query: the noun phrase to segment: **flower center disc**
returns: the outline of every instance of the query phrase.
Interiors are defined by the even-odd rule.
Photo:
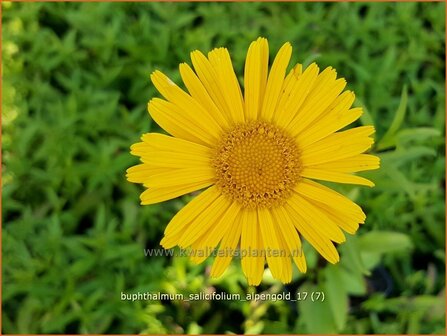
[[[298,149],[295,140],[281,129],[270,123],[261,121],[255,121],[238,125],[223,135],[222,139],[217,148],[213,163],[216,173],[216,185],[220,188],[222,193],[239,202],[245,207],[251,208],[260,207],[269,207],[283,203],[290,194],[292,189],[298,181],[301,168]]]

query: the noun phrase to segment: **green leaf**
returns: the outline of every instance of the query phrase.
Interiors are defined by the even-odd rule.
[[[347,292],[344,285],[344,280],[342,274],[341,268],[338,266],[328,265],[324,271],[325,279],[325,295],[331,309],[333,318],[337,327],[337,331],[342,331],[345,327],[347,319],[348,313],[348,297]]]
[[[359,247],[362,252],[381,253],[392,253],[399,252],[411,249],[413,246],[412,242],[409,236],[405,234],[399,232],[385,231],[373,231],[365,234],[360,237],[358,241]]]
[[[201,333],[202,329],[196,322],[191,322],[188,328],[188,332],[186,332],[190,335],[197,335]]]
[[[342,254],[341,263],[351,270],[360,274],[369,275],[370,273],[368,269],[365,266],[362,259],[360,254],[360,250],[358,244],[358,238],[355,236],[347,236],[347,242],[340,247],[340,249]]]
[[[302,66],[303,64],[303,69],[307,68],[310,64],[314,62],[319,58],[321,57],[321,54],[317,53],[312,53],[303,61]]]
[[[402,91],[400,103],[393,120],[388,130],[377,145],[377,150],[382,150],[391,147],[395,145],[395,135],[401,126],[406,114],[408,99],[407,87],[408,86],[404,85]]]
[[[407,128],[398,132],[396,135],[396,142],[402,145],[411,142],[420,142],[428,138],[433,137],[437,137],[441,136],[441,132],[435,128],[423,127],[419,127],[417,128]]]
[[[326,300],[313,302],[310,297],[312,292],[318,291],[318,286],[306,283],[298,289],[301,292],[307,292],[308,294],[306,300],[298,301],[298,307],[303,321],[307,329],[307,333],[316,334],[324,334],[337,333],[337,328],[333,316],[329,302]]]
[[[264,328],[264,322],[262,321],[257,321],[256,323],[252,325],[248,328],[246,329],[245,334],[248,335],[254,335],[261,334]]]
[[[353,295],[365,295],[366,293],[366,284],[364,276],[360,273],[353,272],[349,270],[343,269],[341,269],[341,276],[343,281],[343,285],[347,293]],[[369,268],[368,267],[365,261],[364,262],[366,267]]]
[[[413,161],[421,157],[426,156],[436,156],[436,151],[432,148],[424,146],[416,146],[411,148],[403,150],[397,150],[380,154],[379,155],[383,164],[391,164],[395,166],[401,165],[410,161]]]
[[[356,98],[357,105],[361,107],[362,107],[363,113],[360,118],[360,121],[362,125],[376,125],[372,115],[371,114],[368,109],[360,98]]]
[[[381,259],[381,254],[369,252],[363,252],[362,250],[361,255],[362,259],[366,268],[371,269],[373,269],[380,263]]]
[[[386,174],[394,181],[392,182],[397,182],[400,186],[401,189],[406,191],[412,200],[413,199],[415,198],[416,190],[417,186],[413,183],[409,181],[406,175],[396,168],[392,166],[388,166],[390,167],[387,167]]]

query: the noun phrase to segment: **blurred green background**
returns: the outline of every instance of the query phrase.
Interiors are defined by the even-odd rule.
[[[2,305],[2,333],[417,333],[445,333],[445,212],[444,199],[445,153],[445,81],[445,3],[8,3],[2,2],[3,44],[2,159]],[[369,218],[358,234],[339,247],[342,257],[339,265],[330,267],[306,246],[309,270],[305,275],[294,273],[292,284],[285,286],[273,280],[267,270],[259,288],[248,288],[237,259],[219,280],[208,278],[210,261],[195,267],[185,258],[144,257],[143,248],[157,248],[166,224],[191,196],[151,206],[139,206],[141,187],[125,182],[125,169],[137,162],[128,149],[144,132],[160,130],[146,113],[147,100],[158,95],[149,81],[149,73],[158,68],[179,83],[178,63],[189,60],[189,52],[197,48],[205,52],[216,46],[229,47],[237,72],[242,76],[245,54],[250,42],[260,36],[269,38],[272,58],[281,44],[289,40],[294,47],[293,61],[335,67],[357,96],[356,105],[365,107],[366,112],[359,123],[374,124],[377,129],[375,151],[382,159],[382,169],[365,175],[376,182],[376,188],[336,186],[363,207]],[[140,291],[189,294],[202,292],[259,293],[325,291],[325,302],[165,301],[121,301],[120,292],[133,293]]]

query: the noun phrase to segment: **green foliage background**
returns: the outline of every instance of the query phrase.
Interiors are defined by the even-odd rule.
[[[445,68],[445,3],[38,3],[2,3],[3,36],[2,174],[3,333],[330,333],[445,333],[445,229],[444,184]],[[157,94],[148,79],[151,72],[159,68],[179,83],[178,63],[189,60],[189,52],[197,48],[205,52],[217,46],[229,47],[238,73],[242,74],[245,53],[250,41],[262,35],[269,39],[272,57],[281,44],[288,40],[294,45],[293,61],[308,64],[315,59],[321,67],[332,65],[356,93],[356,104],[366,106],[361,122],[377,126],[375,152],[381,156],[383,169],[365,175],[376,181],[376,188],[337,187],[364,207],[369,219],[341,248],[342,262],[330,267],[308,248],[309,273],[295,274],[292,284],[283,287],[266,272],[262,286],[248,289],[237,260],[221,279],[213,280],[208,277],[209,263],[193,267],[186,258],[144,257],[143,248],[157,248],[167,221],[192,197],[187,196],[157,205],[140,207],[139,200],[140,187],[126,182],[124,170],[138,161],[129,154],[129,147],[144,132],[160,130],[146,112],[147,101]],[[157,292],[186,294],[211,291],[273,293],[316,290],[327,293],[324,302],[167,301],[121,301],[120,293]]]

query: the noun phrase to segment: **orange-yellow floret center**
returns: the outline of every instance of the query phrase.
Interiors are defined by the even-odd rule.
[[[300,175],[301,167],[298,148],[295,140],[280,128],[268,122],[260,121],[253,121],[235,126],[223,135],[218,146],[213,160],[216,176],[216,185],[220,188],[222,193],[237,201],[244,207],[250,208],[263,207],[270,207],[281,204],[290,196],[292,188],[296,185]]]

